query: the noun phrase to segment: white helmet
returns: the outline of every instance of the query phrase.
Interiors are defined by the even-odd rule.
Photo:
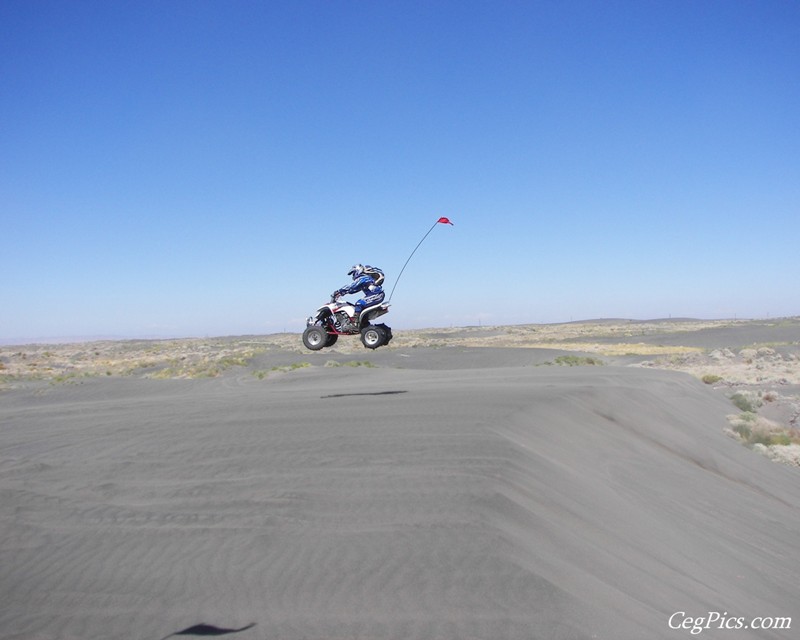
[[[353,281],[357,280],[358,278],[362,276],[365,270],[363,264],[356,264],[348,271],[348,275],[352,276]]]

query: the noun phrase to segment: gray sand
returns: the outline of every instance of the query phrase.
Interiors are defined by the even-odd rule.
[[[800,476],[798,470],[772,463],[724,435],[731,403],[687,374],[625,367],[529,367],[553,356],[529,350],[485,352],[486,361],[469,351],[428,350],[408,355],[374,352],[378,368],[313,366],[264,378],[239,373],[208,380],[89,379],[73,386],[32,385],[0,394],[0,637],[19,639],[160,639],[200,622],[230,629],[256,625],[229,638],[289,640],[402,639],[625,639],[693,637],[668,627],[671,614],[706,615],[793,617],[791,631],[704,630],[703,638],[796,638],[800,624]]]

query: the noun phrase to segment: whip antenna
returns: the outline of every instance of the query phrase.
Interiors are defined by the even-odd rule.
[[[447,224],[454,226],[452,222],[446,217],[440,217],[431,227],[422,238],[411,253],[401,269],[396,279],[391,291],[387,303],[391,301],[395,288],[407,265],[419,247],[438,224]]]

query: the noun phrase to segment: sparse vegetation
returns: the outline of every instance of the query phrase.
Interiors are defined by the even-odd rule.
[[[787,428],[765,419],[752,412],[745,411],[737,415],[728,416],[731,427],[731,434],[747,446],[762,445],[766,447],[779,446],[800,445],[800,430]]]
[[[705,384],[710,385],[716,384],[722,380],[722,376],[714,374],[704,374],[701,379]]]
[[[375,368],[376,366],[372,362],[368,361],[353,361],[341,362],[330,360],[325,363],[324,367],[340,367],[344,366],[351,367],[360,367]]]
[[[743,412],[748,413],[755,413],[757,409],[758,403],[742,392],[738,392],[731,396],[731,400],[735,406]]]
[[[0,360],[5,382],[47,380],[57,383],[63,382],[69,376],[135,376],[161,379],[215,377],[234,367],[248,366],[254,356],[266,350],[266,345],[253,346],[238,339],[222,338],[211,340],[192,339],[157,341],[107,341],[60,345],[32,345],[13,351],[0,349]]]
[[[555,358],[553,362],[546,362],[545,365],[572,366],[601,366],[605,364],[603,361],[598,358],[585,356],[567,355],[563,355]]]
[[[733,432],[737,434],[744,442],[748,442],[752,436],[752,429],[755,423],[757,415],[749,412],[744,412],[736,416],[731,416],[729,419]]]
[[[303,368],[312,367],[311,363],[307,362],[300,362],[288,365],[276,366],[272,367],[269,371],[261,370],[257,370],[253,372],[254,376],[261,380],[267,377],[270,373],[279,372],[288,372]]]
[[[343,366],[358,367],[374,368],[376,366],[372,362],[368,361],[348,361],[343,364]]]
[[[217,362],[219,366],[224,369],[234,366],[246,366],[249,362],[250,358],[245,355],[238,355],[234,356],[232,355],[230,356],[226,356],[222,358]]]
[[[776,392],[772,391],[767,391],[762,394],[761,397],[762,401],[770,403],[778,400],[779,396]]]
[[[74,374],[67,374],[65,375],[60,375],[56,376],[51,380],[51,384],[66,384],[73,383],[77,376]]]

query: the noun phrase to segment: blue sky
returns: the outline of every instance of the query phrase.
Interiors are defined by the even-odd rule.
[[[302,331],[306,317],[340,285],[353,262],[375,263],[387,272],[388,290],[412,249],[439,216],[448,216],[456,226],[437,225],[398,281],[387,323],[396,328],[553,322],[605,317],[774,317],[800,314],[800,4],[788,0],[314,2],[310,1],[5,1],[0,4],[0,221],[3,236],[0,341],[55,337],[178,337]]]

